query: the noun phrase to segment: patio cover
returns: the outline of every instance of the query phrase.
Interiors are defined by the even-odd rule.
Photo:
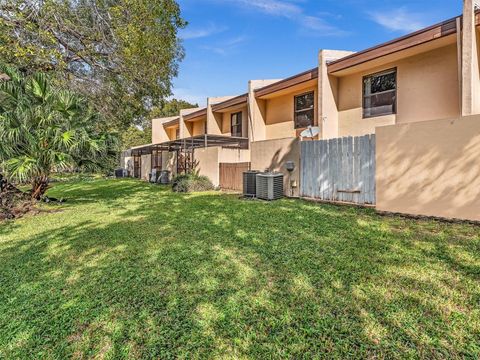
[[[135,156],[152,154],[153,151],[168,151],[191,150],[198,148],[213,147],[218,146],[241,149],[248,149],[248,138],[217,135],[210,135],[206,134],[204,135],[199,135],[187,138],[174,140],[156,144],[150,144],[129,149],[131,156]]]

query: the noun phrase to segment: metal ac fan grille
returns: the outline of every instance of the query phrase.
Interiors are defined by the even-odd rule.
[[[258,174],[256,180],[256,192],[257,198],[265,200],[275,200],[283,197],[283,174]]]

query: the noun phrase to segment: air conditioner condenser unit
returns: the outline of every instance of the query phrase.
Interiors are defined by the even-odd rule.
[[[260,172],[251,170],[243,172],[243,196],[248,197],[255,197],[256,195],[256,175]]]
[[[267,200],[275,200],[279,199],[283,197],[283,173],[258,173],[256,176],[256,197],[260,199]]]

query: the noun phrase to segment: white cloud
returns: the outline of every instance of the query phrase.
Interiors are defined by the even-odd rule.
[[[230,0],[231,2],[235,2],[246,7],[255,8],[266,13],[279,16],[292,17],[303,14],[303,10],[297,5],[289,2],[276,0]]]
[[[347,35],[348,32],[338,28],[329,24],[324,20],[320,18],[312,16],[303,16],[303,25],[308,31],[312,30],[316,32],[314,35],[329,36],[336,36]]]
[[[337,36],[346,35],[347,32],[333,25],[329,24],[321,17],[307,14],[303,8],[298,3],[298,1],[294,2],[294,0],[223,0],[245,8],[263,12],[263,13],[274,16],[283,17],[295,22],[304,30],[316,31],[316,33],[303,32],[307,34],[319,36]]]
[[[207,25],[207,26],[199,28],[187,28],[183,30],[181,30],[179,36],[183,39],[187,40],[191,39],[195,39],[208,37],[215,34],[220,33],[228,29],[225,27],[218,26],[212,23],[211,23]]]
[[[246,36],[237,36],[239,37],[232,38],[222,42],[215,45],[208,45],[202,46],[202,49],[215,53],[222,56],[226,56],[230,54],[235,51],[238,47],[248,39]]]
[[[420,14],[410,12],[404,7],[402,7],[397,9],[374,12],[370,12],[369,14],[373,21],[386,28],[393,31],[409,32],[413,32],[417,30],[421,29],[425,27],[425,23]]]

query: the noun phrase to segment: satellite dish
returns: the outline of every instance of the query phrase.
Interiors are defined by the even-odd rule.
[[[319,134],[320,132],[320,128],[318,127],[307,126],[309,127],[305,130],[301,132],[300,136],[303,138],[313,138]]]

